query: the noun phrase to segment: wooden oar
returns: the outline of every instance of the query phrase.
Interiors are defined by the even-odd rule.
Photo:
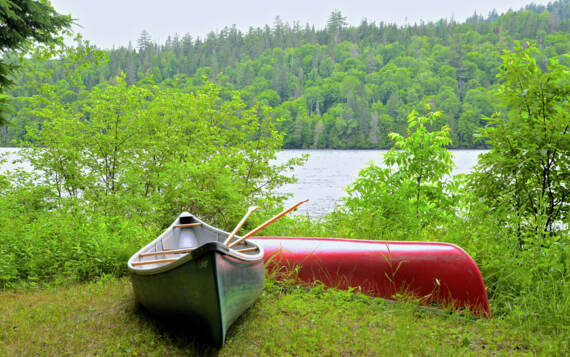
[[[229,249],[240,243],[247,238],[251,236],[269,225],[288,213],[296,208],[302,204],[307,202],[310,200],[308,199],[298,203],[277,215],[270,219],[264,223],[243,236],[239,239],[228,245]]]
[[[226,240],[224,241],[224,245],[228,245],[233,238],[237,232],[245,222],[250,215],[259,207],[255,206],[254,206],[249,208],[247,213],[246,214],[234,229],[230,234]]]

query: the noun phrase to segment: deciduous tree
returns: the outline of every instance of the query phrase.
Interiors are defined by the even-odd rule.
[[[5,114],[7,107],[7,98],[5,94],[6,87],[12,84],[11,74],[18,67],[16,61],[9,58],[9,54],[20,52],[32,41],[47,44],[61,40],[60,35],[62,31],[70,27],[72,20],[69,15],[62,15],[56,12],[47,0],[0,0],[0,126],[6,121]]]
[[[492,145],[492,149],[481,157],[476,170],[472,176],[473,188],[476,195],[484,200],[488,206],[499,212],[504,212],[505,225],[516,230],[523,244],[522,236],[527,232],[543,235],[562,229],[567,225],[570,191],[570,101],[570,72],[568,67],[553,59],[548,60],[544,70],[538,65],[537,60],[544,57],[543,53],[533,46],[519,46],[512,51],[505,51],[502,57],[503,62],[498,76],[502,83],[498,93],[503,102],[509,109],[507,114],[496,113],[488,119],[490,125],[482,132],[482,136]]]
[[[389,135],[394,144],[394,148],[387,152],[384,158],[385,168],[373,164],[360,171],[358,178],[347,190],[348,196],[345,200],[345,206],[350,218],[356,220],[351,224],[347,224],[356,236],[378,239],[400,237],[406,239],[411,234],[419,234],[428,226],[435,227],[454,214],[454,182],[445,180],[445,176],[450,175],[453,167],[452,154],[445,148],[450,145],[449,130],[446,126],[438,131],[429,132],[427,128],[442,114],[435,112],[421,117],[414,110],[408,117],[408,133],[406,137],[393,132]]]

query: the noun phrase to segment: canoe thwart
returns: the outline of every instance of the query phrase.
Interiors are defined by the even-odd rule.
[[[177,260],[176,258],[172,258],[170,259],[162,259],[146,261],[137,262],[133,262],[132,265],[135,266],[152,264],[169,263]]]
[[[237,250],[237,252],[242,253],[257,251],[258,251],[258,248],[256,247],[251,247],[249,248],[245,248]]]
[[[187,249],[167,250],[159,251],[155,252],[141,253],[140,252],[139,257],[143,257],[160,255],[175,254],[181,254],[188,253],[195,249],[192,248],[185,248]]]
[[[200,223],[190,223],[186,224],[181,224],[175,225],[171,228],[183,228],[199,226],[202,224]]]

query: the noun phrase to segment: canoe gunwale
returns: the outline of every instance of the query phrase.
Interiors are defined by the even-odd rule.
[[[166,237],[169,233],[175,229],[175,225],[179,224],[181,217],[190,217],[200,224],[202,228],[219,234],[219,236],[225,239],[229,233],[207,224],[193,215],[187,212],[183,212],[165,231],[130,257],[128,261],[128,268],[130,273],[140,275],[149,275],[162,273],[176,268],[190,261],[197,260],[210,253],[215,252],[247,262],[263,261],[264,253],[263,247],[259,244],[246,239],[243,244],[257,248],[257,254],[252,254],[240,253],[235,249],[231,249],[219,241],[212,241],[204,243],[186,254],[181,254],[175,261],[151,268],[140,266],[134,266],[132,263],[139,261],[139,255],[148,251],[154,248],[156,244]],[[236,235],[236,239],[240,238]]]

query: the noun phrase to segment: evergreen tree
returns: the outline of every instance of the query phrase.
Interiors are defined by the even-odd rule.
[[[336,43],[340,43],[340,35],[344,28],[347,24],[346,17],[342,15],[341,11],[335,9],[330,15],[327,24],[328,29],[334,37]]]
[[[137,40],[137,48],[140,54],[140,52],[144,52],[152,46],[152,39],[149,33],[144,29],[143,29],[138,39]]]

